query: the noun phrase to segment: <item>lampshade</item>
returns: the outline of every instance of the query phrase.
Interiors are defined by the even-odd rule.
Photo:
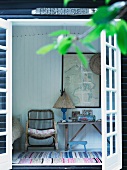
[[[62,120],[63,118],[62,122],[66,122],[66,113],[67,109],[70,109],[75,108],[75,107],[70,98],[65,91],[63,93],[58,99],[54,105],[53,108],[60,108],[63,114],[63,117]]]
[[[59,109],[63,108],[70,109],[75,108],[75,107],[73,103],[70,98],[65,91],[64,91],[62,96],[60,96],[54,105],[53,108],[61,108]]]

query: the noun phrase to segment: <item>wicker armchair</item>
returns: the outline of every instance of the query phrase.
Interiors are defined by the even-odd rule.
[[[25,150],[28,150],[28,147],[54,147],[54,149],[58,149],[57,136],[56,125],[54,121],[54,112],[51,110],[29,110],[28,113],[28,120],[26,124],[26,135]],[[37,142],[37,141],[32,144],[30,141],[31,139],[29,138],[32,138],[38,140],[39,140],[39,142]],[[42,144],[40,144],[40,142],[41,140]],[[49,141],[46,140],[50,139],[49,140]]]

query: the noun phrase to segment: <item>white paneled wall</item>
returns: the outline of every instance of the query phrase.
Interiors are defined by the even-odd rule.
[[[35,27],[29,26],[23,27],[14,27],[13,30],[13,115],[21,118],[21,122],[23,126],[25,131],[25,126],[27,118],[27,113],[29,109],[50,109],[54,110],[56,122],[60,120],[62,116],[61,111],[57,109],[52,108],[60,94],[61,84],[61,55],[54,51],[51,52],[43,56],[36,54],[36,51],[41,47],[52,42],[53,38],[51,38],[47,35],[52,31],[65,28],[66,27],[38,27],[40,26]],[[80,139],[89,141],[87,147],[92,148],[101,148],[101,136],[93,127],[88,125],[85,129],[82,130],[82,134],[75,139],[76,140]],[[63,127],[58,128],[58,133],[59,147],[64,150],[64,131]],[[79,34],[84,32],[84,27],[68,27],[69,30],[71,30],[72,34]],[[97,119],[101,119],[100,109],[93,109],[94,114],[96,115]],[[71,139],[75,132],[77,127],[70,127],[69,135]],[[93,44],[99,53],[100,44],[99,41],[95,41]],[[22,149],[24,148],[25,136],[25,132],[22,139]],[[90,52],[83,46],[80,47],[83,52]],[[68,110],[68,116],[72,116],[71,115],[72,110]],[[70,52],[74,52],[73,49],[70,49]],[[81,108],[76,110],[82,110]],[[20,145],[17,145],[16,148]]]

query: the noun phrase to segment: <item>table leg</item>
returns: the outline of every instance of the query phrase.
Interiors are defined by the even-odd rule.
[[[69,125],[65,124],[65,150],[68,150],[68,126]]]
[[[95,129],[102,135],[102,133],[95,124],[92,124]],[[110,142],[107,138],[107,141],[110,145]]]
[[[102,133],[95,124],[92,124],[97,131],[102,135]]]
[[[73,140],[80,132],[86,125],[85,123],[82,127],[81,125],[81,127],[77,132],[72,138],[70,141],[74,141]]]

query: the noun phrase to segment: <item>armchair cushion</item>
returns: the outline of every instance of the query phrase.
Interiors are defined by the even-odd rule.
[[[55,130],[53,129],[44,130],[40,130],[29,128],[28,129],[28,135],[33,136],[40,138],[43,138],[51,136],[54,134],[55,134]]]

